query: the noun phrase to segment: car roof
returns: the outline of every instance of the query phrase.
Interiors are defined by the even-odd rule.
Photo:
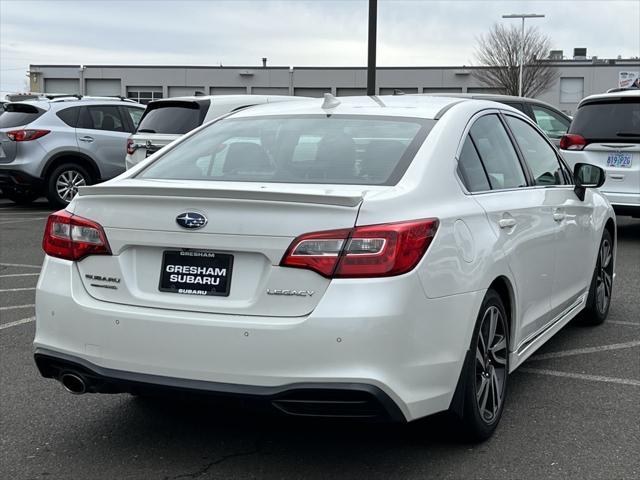
[[[161,104],[165,102],[184,101],[190,101],[190,102],[207,100],[213,103],[237,103],[256,102],[266,103],[270,101],[289,101],[299,99],[310,98],[308,97],[295,97],[287,95],[265,95],[243,94],[236,94],[234,95],[202,95],[184,96],[164,98],[153,100],[153,104]]]
[[[503,102],[507,101],[512,102],[534,103],[550,107],[557,110],[557,108],[546,102],[533,98],[498,94],[482,93],[426,93],[424,94],[414,94],[417,95],[423,95],[442,96],[473,99]]]
[[[578,106],[578,108],[583,105],[595,101],[611,99],[634,98],[640,98],[640,89],[629,89],[615,92],[596,94],[588,96],[581,100]]]
[[[254,107],[236,112],[233,117],[245,117],[271,115],[343,114],[368,115],[407,117],[413,117],[438,120],[443,113],[456,104],[464,102],[479,102],[485,103],[490,107],[492,102],[484,102],[480,100],[437,96],[394,95],[390,96],[370,96],[336,97],[326,94],[324,99],[318,98],[295,102],[285,102],[254,106]],[[502,105],[499,107],[510,108],[509,106]]]
[[[73,97],[59,97],[52,100],[42,98],[36,99],[11,102],[5,102],[8,104],[29,104],[44,110],[48,110],[53,107],[57,107],[56,109],[66,108],[71,106],[86,105],[104,105],[105,103],[112,104],[144,107],[145,106],[136,102],[119,100],[119,98],[109,97],[85,97],[80,99]]]

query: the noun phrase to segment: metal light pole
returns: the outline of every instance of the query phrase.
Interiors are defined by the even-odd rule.
[[[521,37],[520,62],[519,73],[519,96],[522,97],[523,93],[523,75],[524,53],[525,27],[525,18],[543,18],[546,16],[542,14],[510,14],[508,15],[502,15],[502,18],[522,18]]]
[[[376,47],[377,25],[377,0],[369,0],[369,10],[368,33],[368,56],[367,79],[367,95],[371,96],[375,95],[376,81]]]

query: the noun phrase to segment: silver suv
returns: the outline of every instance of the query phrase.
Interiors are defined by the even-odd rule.
[[[116,176],[126,170],[124,161],[127,139],[134,131],[144,111],[144,106],[132,101],[108,97],[71,97],[50,99],[44,98],[34,100],[6,103],[0,119],[0,188],[7,197],[18,204],[27,204],[44,194],[55,207],[65,207],[76,193],[79,186],[96,183]]]

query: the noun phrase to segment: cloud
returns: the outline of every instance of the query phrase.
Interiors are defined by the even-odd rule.
[[[210,1],[179,1],[165,0],[131,1],[113,0],[37,2],[2,0],[0,4],[0,90],[23,89],[27,65],[39,63],[96,64],[223,64],[228,65],[259,64],[261,56],[269,57],[269,65],[300,66],[324,65],[353,66],[366,64],[367,19],[367,2],[363,0],[268,1],[264,0]],[[544,13],[547,18],[530,22],[552,38],[553,49],[562,49],[570,56],[573,47],[588,47],[588,54],[606,58],[640,56],[640,1],[466,1],[380,0],[378,30],[378,66],[471,64],[477,36],[485,32],[496,22],[518,22],[500,19],[502,14],[522,11]]]

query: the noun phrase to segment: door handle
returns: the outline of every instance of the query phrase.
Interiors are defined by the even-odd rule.
[[[85,142],[90,143],[94,141],[94,138],[90,136],[82,136],[84,137],[80,137],[79,140]]]
[[[566,216],[566,214],[558,209],[555,209],[553,213],[553,218],[555,222],[560,222],[564,220]]]
[[[503,218],[498,221],[498,223],[499,227],[504,229],[505,228],[510,228],[515,227],[516,223],[517,223],[515,219],[513,218]]]

